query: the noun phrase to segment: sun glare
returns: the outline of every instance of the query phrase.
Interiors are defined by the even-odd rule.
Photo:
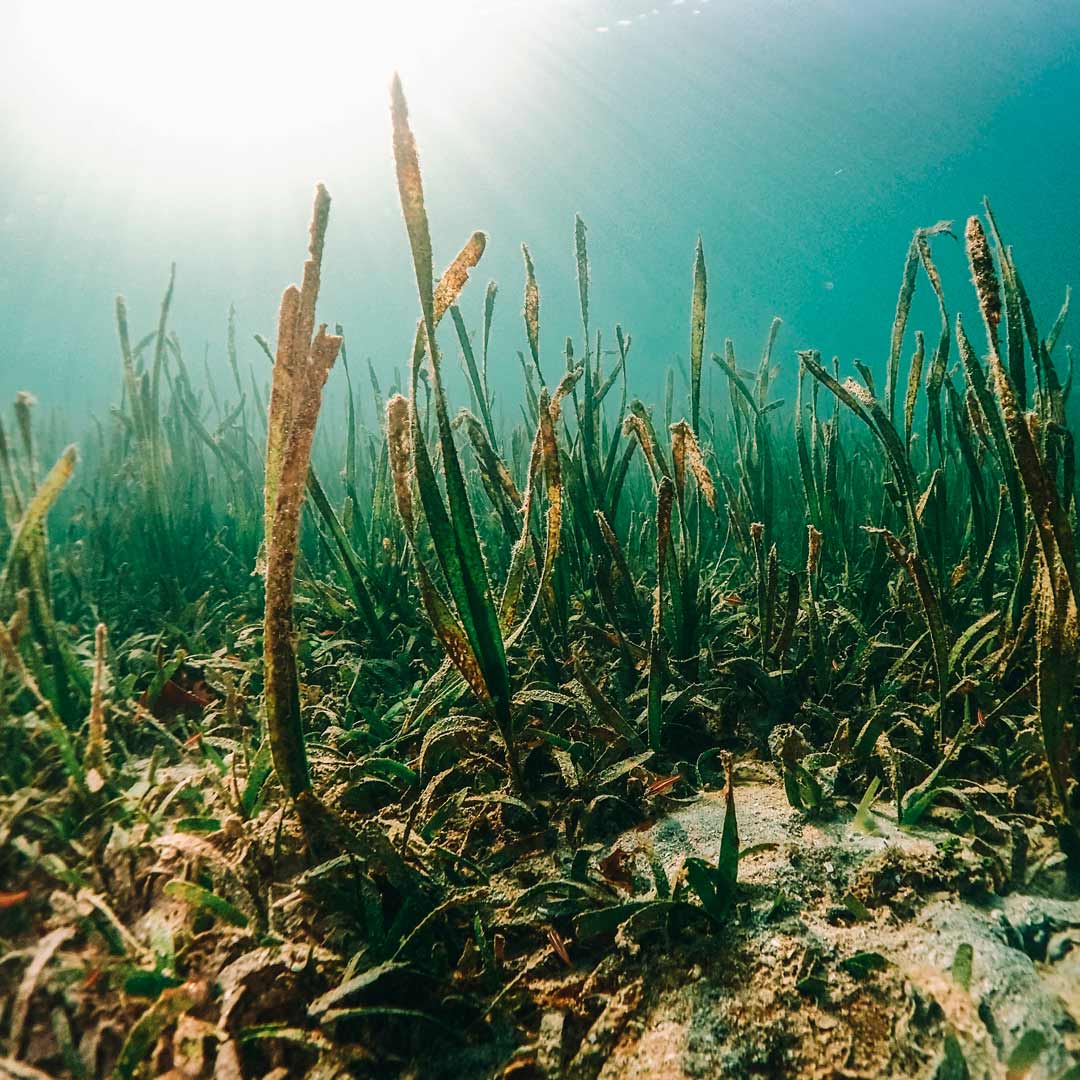
[[[140,132],[203,144],[269,138],[314,125],[345,107],[385,107],[384,91],[394,71],[399,69],[413,93],[445,93],[469,75],[459,51],[484,55],[486,65],[498,63],[498,37],[511,3],[494,4],[489,0],[326,0],[309,4],[283,3],[278,0],[187,0],[182,6],[157,0],[98,0],[94,4],[67,0],[15,0],[15,38],[22,44],[14,61],[36,88],[26,104],[41,112],[51,105],[55,115],[93,117],[94,123],[111,131]]]

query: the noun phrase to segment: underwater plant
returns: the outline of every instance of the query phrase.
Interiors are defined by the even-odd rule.
[[[978,216],[970,217],[965,232],[967,251],[987,337],[989,369],[1003,425],[1027,499],[1032,533],[1038,537],[1039,569],[1031,603],[1036,609],[1036,690],[1043,747],[1059,810],[1058,829],[1062,844],[1072,860],[1080,860],[1080,782],[1073,764],[1077,752],[1074,697],[1080,646],[1077,607],[1080,602],[1080,575],[1069,508],[1074,499],[1075,468],[1073,439],[1064,423],[1064,392],[1051,357],[1053,341],[1039,338],[1028,300],[1010,252],[1001,242],[988,203],[985,209],[997,242],[997,255],[1004,281],[1009,370],[1001,361],[998,331],[1002,315],[1001,291],[985,232]],[[1026,333],[1038,384],[1035,411],[1024,413],[1025,393],[1023,343]]]
[[[524,244],[519,350],[494,333],[497,286],[488,284],[472,331],[464,291],[489,242],[475,231],[437,278],[418,153],[400,81],[390,90],[394,166],[419,310],[405,366],[389,375],[351,362],[344,327],[316,323],[330,196],[317,188],[303,279],[283,292],[274,346],[257,334],[249,370],[231,309],[218,365],[197,380],[170,325],[172,276],[154,329],[133,339],[120,301],[121,401],[76,459],[58,423],[41,434],[26,396],[16,402],[16,441],[0,427],[4,559],[0,589],[0,943],[20,939],[0,966],[18,1007],[3,1013],[1,1072],[25,1053],[57,1073],[134,1076],[189,1060],[223,1075],[396,1075],[438,1056],[451,1075],[598,1076],[633,1011],[699,966],[743,1008],[762,971],[778,982],[783,1022],[845,1004],[820,1033],[904,995],[909,973],[885,953],[846,945],[911,921],[922,901],[1060,885],[1080,864],[1080,802],[1075,704],[1078,656],[1074,446],[1067,413],[1073,378],[1059,365],[1068,301],[1045,338],[991,213],[967,223],[965,241],[988,346],[982,359],[949,306],[934,254],[950,223],[917,229],[907,250],[882,373],[803,349],[783,364],[776,318],[749,368],[731,339],[708,352],[708,269],[700,238],[688,267],[689,349],[654,407],[633,395],[631,333],[597,329],[587,228],[579,215],[568,232],[581,335],[550,343],[541,316],[543,267]],[[1050,965],[1067,950],[1049,918],[983,939]],[[969,1048],[932,1007],[914,1010],[959,1076]],[[489,361],[517,351],[521,397],[508,408],[488,384]],[[957,949],[951,978],[967,996],[986,962],[969,942]],[[994,1044],[1000,1061],[1029,1061],[1038,1037],[1011,1032]],[[934,334],[909,333],[916,290],[928,286]],[[105,992],[126,1033],[97,1036]],[[815,919],[835,946],[824,952],[804,928]],[[446,366],[458,350],[462,408]]]
[[[475,234],[436,285],[433,277],[432,250],[417,153],[400,80],[396,78],[391,89],[394,151],[399,194],[411,249],[421,309],[410,373],[410,401],[395,396],[388,404],[388,430],[393,460],[394,487],[399,511],[411,543],[415,540],[411,488],[414,468],[423,513],[440,566],[456,608],[456,617],[439,591],[412,543],[421,596],[436,633],[469,685],[491,709],[506,748],[508,767],[516,788],[521,782],[510,709],[510,684],[503,635],[486,570],[453,433],[440,370],[440,360],[435,331],[438,322],[457,297],[484,250],[484,234]],[[446,489],[446,500],[438,489],[419,410],[418,391],[420,367],[426,354],[429,361],[430,383],[435,405],[438,443]]]
[[[268,409],[265,485],[265,534],[264,697],[268,734],[275,770],[288,795],[295,800],[310,792],[311,785],[304,743],[297,664],[293,641],[293,585],[300,538],[300,520],[323,387],[341,345],[342,337],[327,334],[325,323],[315,330],[315,315],[330,199],[324,187],[317,188],[310,231],[309,253],[300,287],[291,284],[282,295],[278,321],[277,349]]]

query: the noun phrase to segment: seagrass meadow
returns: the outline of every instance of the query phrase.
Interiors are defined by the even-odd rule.
[[[412,266],[417,293],[414,344],[390,381],[350,351],[349,326],[317,322],[325,245],[339,244],[328,191],[317,187],[303,265],[302,208],[296,207],[298,283],[283,290],[277,326],[258,336],[259,364],[241,363],[239,320],[230,315],[223,359],[203,378],[172,329],[172,282],[156,315],[116,302],[118,405],[83,435],[21,394],[0,429],[0,617],[0,1077],[574,1077],[1080,1077],[1080,760],[1075,713],[1080,642],[1069,293],[1052,323],[1038,326],[1020,267],[987,202],[964,223],[922,224],[896,258],[899,293],[883,365],[847,364],[812,350],[779,355],[777,318],[752,352],[706,333],[710,276],[703,242],[687,237],[686,324],[671,331],[686,353],[658,403],[636,398],[632,325],[594,325],[587,223],[574,219],[563,266],[540,266],[523,245],[520,282],[478,287],[487,237],[477,231],[455,252],[433,252],[418,153],[400,81],[391,90],[392,147],[403,226],[397,257]],[[543,334],[543,280],[562,274],[576,281],[581,331],[560,343]],[[495,398],[488,372],[511,361],[521,371],[517,399]],[[942,280],[941,245],[965,249],[971,280]],[[492,334],[497,304],[522,310],[512,341]],[[322,401],[333,368],[346,374],[346,403]],[[912,325],[924,294],[933,323]]]

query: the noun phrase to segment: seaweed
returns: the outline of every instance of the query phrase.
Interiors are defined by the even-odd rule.
[[[0,427],[4,562],[0,575],[0,872],[0,936],[27,937],[50,918],[64,936],[44,938],[24,977],[5,1053],[23,1054],[33,1020],[39,1065],[80,1075],[163,1072],[181,1051],[226,1074],[392,1075],[442,1053],[463,1076],[543,1061],[590,1076],[641,999],[640,964],[672,970],[709,956],[708,935],[741,958],[788,903],[764,898],[744,862],[783,845],[748,841],[765,787],[794,839],[805,820],[881,837],[935,826],[941,865],[920,865],[911,879],[974,892],[1080,867],[1075,698],[1078,656],[1074,446],[1065,407],[1068,298],[1045,338],[997,223],[969,220],[964,237],[987,342],[985,358],[973,346],[930,248],[948,223],[917,230],[906,253],[884,373],[800,349],[790,408],[778,395],[786,350],[777,317],[749,371],[731,339],[706,355],[707,267],[699,237],[689,279],[690,355],[670,372],[656,409],[635,396],[631,333],[602,320],[584,220],[576,215],[569,238],[581,333],[558,343],[543,331],[537,267],[523,244],[523,317],[507,341],[495,321],[496,284],[474,309],[465,292],[488,242],[473,231],[438,278],[417,147],[400,81],[390,89],[394,167],[419,313],[401,366],[356,359],[356,339],[315,324],[330,196],[317,188],[304,277],[282,295],[276,341],[246,334],[231,307],[203,381],[170,328],[175,274],[149,331],[135,339],[119,300],[120,402],[74,453],[55,428],[35,429],[32,398],[17,399],[11,440]],[[846,949],[833,970],[812,950],[791,967],[802,1010],[822,1010],[837,987],[894,979],[896,966],[882,948]],[[863,936],[879,930],[878,896],[839,870],[821,871],[816,899]],[[688,836],[671,842],[667,818],[715,799],[725,815],[706,859]],[[900,368],[923,277],[934,295],[932,343],[916,328],[900,404]],[[517,352],[522,368],[518,401],[496,400],[488,361]],[[128,1037],[95,1036],[94,979],[113,994]],[[962,1075],[968,1044],[937,1026],[947,1073]],[[901,915],[903,859],[880,864]],[[1009,1051],[1019,1069],[1046,1051],[1029,1036]],[[445,348],[460,350],[463,401],[445,371]],[[970,948],[951,967],[956,989],[972,987]],[[713,402],[702,382],[704,357],[726,400]],[[353,380],[367,366],[370,393]]]

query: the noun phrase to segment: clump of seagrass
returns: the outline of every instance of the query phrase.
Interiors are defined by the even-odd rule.
[[[1056,467],[1048,451],[1050,443],[1039,435],[1043,418],[1034,412],[1025,413],[1015,382],[999,356],[998,331],[1002,308],[998,278],[985,232],[978,217],[970,217],[965,232],[967,251],[987,335],[989,370],[1012,455],[1026,494],[1040,555],[1035,594],[1037,606],[1036,661],[1036,685],[1041,732],[1051,780],[1061,810],[1057,825],[1062,846],[1074,868],[1080,867],[1080,787],[1072,764],[1075,753],[1075,714],[1073,702],[1076,675],[1080,661],[1080,571],[1077,567],[1074,530],[1057,484]],[[998,259],[1002,263],[1007,311],[1019,313],[1026,301],[1010,251],[998,242]],[[1044,384],[1056,387],[1057,380],[1047,348],[1032,349]],[[987,204],[987,214],[996,236],[993,217]]]
[[[293,584],[299,544],[301,513],[310,463],[311,448],[322,399],[322,390],[343,338],[327,334],[325,324],[315,330],[315,311],[330,198],[323,185],[318,185],[310,230],[309,257],[305,264],[301,286],[290,285],[283,294],[279,312],[278,335],[269,406],[265,482],[265,583],[264,662],[266,720],[274,767],[287,794],[294,800],[309,792],[311,786],[301,721],[298,674],[293,638]]]
[[[3,512],[10,539],[7,555],[0,570],[0,612],[9,613],[12,593],[25,594],[28,624],[42,648],[39,658],[46,683],[54,688],[54,708],[65,724],[75,725],[78,713],[77,694],[83,672],[59,629],[52,599],[48,558],[49,542],[45,523],[49,511],[72,477],[77,459],[76,446],[68,446],[42,480],[37,481],[29,410],[33,400],[30,395],[20,394],[16,401],[16,415],[23,447],[29,491],[22,491],[6,439],[0,429],[0,475],[4,477],[5,495]],[[16,601],[16,615],[22,603]]]
[[[394,156],[401,205],[411,250],[421,310],[410,366],[410,402],[399,395],[389,401],[387,429],[396,500],[413,554],[422,602],[441,645],[486,710],[491,712],[506,747],[508,768],[515,789],[522,786],[510,708],[511,696],[506,650],[515,633],[504,634],[506,626],[494,601],[452,427],[443,385],[435,329],[448,308],[452,305],[484,251],[485,236],[475,232],[437,283],[434,276],[432,249],[417,150],[400,81],[395,77],[391,92]],[[427,355],[437,429],[438,448],[446,489],[446,500],[439,489],[417,403],[418,373]],[[449,598],[445,598],[414,541],[415,512],[422,509]],[[414,508],[411,495],[414,474],[420,505]],[[511,567],[507,586],[522,576]],[[557,545],[557,523],[548,530]],[[502,611],[512,610],[504,594]],[[523,512],[524,528],[528,530],[528,509]]]

